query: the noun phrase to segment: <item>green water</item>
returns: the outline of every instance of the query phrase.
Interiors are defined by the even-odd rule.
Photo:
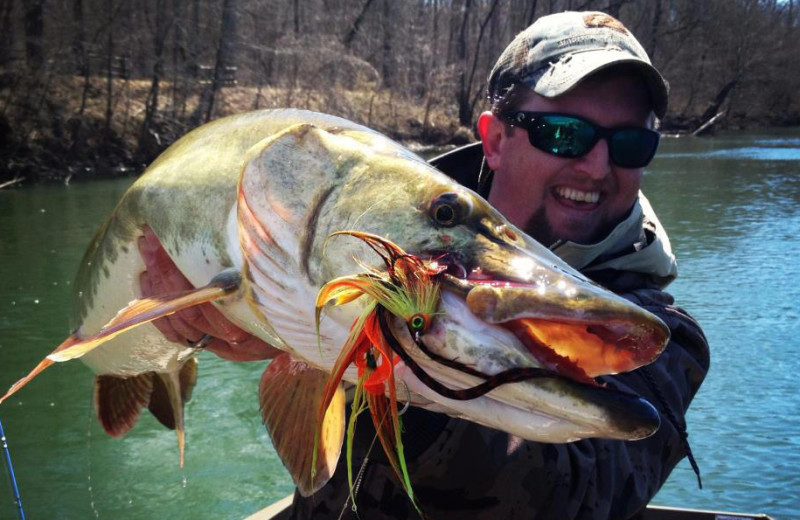
[[[669,233],[680,264],[680,277],[670,288],[680,303],[699,319],[711,343],[713,368],[689,414],[690,441],[703,473],[705,489],[699,491],[687,462],[680,464],[654,502],[668,505],[768,513],[782,519],[800,519],[800,401],[795,390],[795,373],[800,370],[799,319],[800,284],[800,131],[783,131],[727,135],[712,139],[666,140],[645,178],[645,190]],[[202,354],[200,379],[187,411],[187,465],[179,470],[175,437],[146,413],[135,429],[122,441],[105,437],[93,418],[91,399],[92,375],[81,363],[66,363],[50,369],[0,409],[28,519],[61,519],[242,518],[290,492],[292,488],[259,420],[256,389],[264,363],[234,364]],[[26,372],[69,333],[68,301],[76,266],[93,233],[131,181],[120,181],[0,190],[0,388],[4,389]],[[0,483],[0,519],[16,517],[10,487]]]

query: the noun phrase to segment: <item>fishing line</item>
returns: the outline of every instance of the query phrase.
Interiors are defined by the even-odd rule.
[[[401,380],[400,382],[403,386],[405,390],[407,398],[402,409],[398,412],[398,416],[404,415],[410,407],[411,403],[412,396],[407,384]]]
[[[17,505],[19,518],[25,520],[24,512],[18,487],[7,442],[1,419],[0,421],[0,440],[4,452],[6,463],[12,486],[15,504]]]
[[[453,367],[469,374],[484,378],[484,382],[472,387],[459,390],[450,388],[436,380],[425,371],[421,366],[416,363],[400,344],[389,327],[387,320],[388,311],[379,305],[376,310],[378,314],[378,319],[381,330],[389,345],[400,357],[418,378],[427,386],[444,397],[456,400],[470,400],[479,397],[504,384],[513,383],[535,378],[551,378],[557,376],[552,372],[543,368],[528,367],[511,368],[493,376],[487,375],[470,368],[457,365]]]
[[[88,490],[90,502],[90,506],[96,518],[100,518],[99,512],[96,508],[93,491],[92,476],[91,451],[91,444],[92,438],[91,431],[93,424],[93,417],[92,408],[91,405],[88,409],[87,418],[87,440],[86,447],[87,469],[87,478]]]
[[[348,493],[345,501],[343,505],[339,516],[336,520],[341,520],[345,512],[350,501],[351,495],[354,499],[356,497],[360,488],[367,465],[369,461],[369,457],[373,449],[378,438],[377,430],[360,466],[359,471],[356,476],[354,487],[352,494]],[[354,501],[351,509],[358,518],[357,508]]]
[[[353,493],[352,494],[353,497],[357,496],[359,490],[365,473],[366,467],[369,461],[369,457],[373,449],[378,438],[377,430],[374,436],[361,464],[355,480]],[[411,398],[411,393],[406,383],[402,381],[400,381],[405,389],[407,397],[404,407],[397,413],[400,417],[410,408]],[[349,504],[351,495],[350,496],[349,492],[337,520],[341,520]],[[358,517],[358,513],[355,503],[350,507],[354,514]],[[385,420],[386,416],[381,420]]]

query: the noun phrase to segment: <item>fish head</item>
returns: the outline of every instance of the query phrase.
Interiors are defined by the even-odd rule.
[[[379,265],[372,251],[355,241],[342,245],[343,237],[328,238],[346,229],[382,236],[409,254],[439,266],[440,303],[427,329],[415,334],[396,316],[387,325],[409,358],[398,365],[397,374],[408,388],[414,403],[537,441],[564,442],[588,437],[639,439],[654,433],[659,425],[659,413],[641,397],[615,389],[596,380],[602,376],[630,371],[653,362],[666,346],[670,330],[654,315],[591,281],[510,223],[480,196],[450,179],[402,147],[374,133],[357,130],[326,130],[308,126],[285,134],[291,145],[271,162],[285,169],[286,164],[303,165],[290,171],[308,178],[302,186],[292,181],[277,206],[292,207],[297,221],[305,224],[302,261],[307,277],[318,287],[336,277],[350,275],[362,264]],[[453,399],[432,388],[415,367],[450,389],[463,390],[516,373],[531,376],[503,384],[476,398]],[[273,187],[268,197],[278,197]]]
[[[357,198],[372,201],[372,207],[363,207],[362,229],[387,237],[408,253],[442,264],[442,294],[440,305],[427,331],[415,338],[400,318],[394,319],[393,334],[412,358],[429,376],[455,390],[475,387],[489,378],[523,368],[540,368],[543,372],[532,379],[501,385],[483,396],[459,401],[443,396],[420,379],[406,366],[399,369],[411,391],[450,413],[536,441],[563,442],[589,437],[633,440],[648,436],[659,428],[659,413],[644,398],[597,383],[597,377],[630,371],[655,361],[669,340],[669,329],[656,316],[589,280],[511,224],[481,197],[416,161],[391,160],[383,168],[375,167],[371,179],[372,190],[362,183]]]

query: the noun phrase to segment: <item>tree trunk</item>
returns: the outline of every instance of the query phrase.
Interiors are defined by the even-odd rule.
[[[2,21],[0,27],[0,65],[6,65],[12,60],[12,51],[14,44],[14,33],[11,16],[14,6],[14,0],[3,0],[0,4],[0,16],[2,16]]]
[[[733,79],[725,84],[719,91],[706,110],[699,118],[699,123],[702,124],[718,114],[722,105],[738,83],[738,79]]]
[[[74,35],[71,49],[76,70],[80,75],[85,77],[88,73],[87,71],[88,65],[86,61],[85,40],[85,25],[83,13],[83,0],[73,0],[73,13]]]
[[[83,83],[80,106],[78,112],[78,116],[81,117],[85,110],[88,97],[90,84],[89,80],[90,76],[90,71],[86,49],[85,22],[83,12],[83,0],[73,0],[73,20],[75,27],[75,35],[73,41],[72,50],[76,68],[83,79]],[[77,142],[77,135],[73,142]]]
[[[655,7],[652,21],[650,39],[648,47],[648,52],[651,62],[655,63],[655,57],[657,49],[658,35],[660,29],[662,10],[662,0],[655,0]]]
[[[366,0],[362,6],[358,14],[351,25],[342,41],[345,48],[349,50],[353,40],[358,33],[359,29],[370,6],[374,0]]]
[[[106,80],[107,92],[105,126],[105,134],[106,138],[110,133],[111,121],[113,114],[113,79],[112,68],[114,49],[113,9],[113,0],[106,0],[105,4],[106,6],[107,22],[106,29],[107,33],[106,56]]]
[[[173,0],[173,4],[172,23],[173,27],[172,50],[172,83],[171,104],[172,118],[178,118],[178,107],[185,97],[184,88],[185,90],[184,60],[186,55],[185,36],[185,26],[179,22],[183,20],[183,11],[184,5],[182,0]]]
[[[470,109],[467,73],[468,68],[467,51],[467,45],[469,34],[470,13],[472,5],[472,0],[464,0],[463,9],[463,14],[457,44],[457,59],[460,65],[458,98],[459,122],[462,126],[467,126],[471,124],[472,114]]]
[[[473,90],[474,80],[480,53],[480,49],[486,27],[493,16],[500,0],[493,0],[485,17],[479,27],[479,32],[475,44],[471,66],[468,66],[469,58],[466,52],[468,37],[469,13],[471,5],[471,0],[465,0],[465,15],[462,21],[462,26],[459,41],[459,56],[464,66],[460,76],[458,100],[459,110],[459,123],[463,126],[471,126],[475,104],[480,94],[480,88],[478,94],[473,96]]]
[[[26,60],[26,64],[30,70],[36,72],[40,71],[44,68],[45,62],[43,47],[44,25],[44,0],[30,0],[24,4],[24,26],[26,41],[25,50]]]
[[[537,0],[532,0],[530,8],[530,10],[527,15],[525,26],[526,27],[530,26],[534,21],[535,20],[537,4]]]
[[[219,42],[217,50],[216,60],[211,90],[206,112],[204,118],[205,123],[210,121],[212,117],[215,103],[215,99],[218,92],[222,85],[222,79],[223,71],[228,67],[234,67],[236,63],[236,58],[238,43],[237,20],[237,13],[236,0],[224,0],[223,7]]]
[[[153,147],[154,125],[158,110],[160,90],[160,81],[164,70],[163,58],[166,36],[169,24],[166,18],[166,0],[156,0],[156,24],[154,40],[154,60],[152,73],[151,86],[145,104],[145,114],[139,137],[139,154],[147,157],[157,150],[158,146]],[[158,141],[157,134],[154,139]]]
[[[392,38],[394,21],[391,17],[391,5],[394,0],[383,0],[383,7],[382,28],[383,30],[381,75],[383,80],[383,86],[390,89],[395,86],[395,71],[392,53]]]

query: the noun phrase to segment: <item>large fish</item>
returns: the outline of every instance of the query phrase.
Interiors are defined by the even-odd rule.
[[[75,332],[26,377],[9,389],[4,400],[51,363],[80,357],[96,374],[95,403],[100,420],[107,432],[121,436],[133,426],[143,406],[178,433],[183,461],[183,408],[196,378],[196,346],[170,342],[149,322],[182,309],[211,301],[231,322],[286,353],[269,364],[260,392],[262,411],[276,448],[298,484],[306,494],[320,487],[334,469],[342,443],[344,397],[339,389],[325,418],[314,478],[309,477],[316,414],[327,379],[367,298],[328,309],[316,331],[316,297],[326,282],[363,272],[367,264],[381,270],[381,260],[368,245],[338,232],[380,237],[410,255],[438,265],[441,290],[432,318],[423,333],[414,335],[398,315],[381,322],[405,356],[395,368],[395,377],[405,390],[399,397],[415,405],[461,417],[535,441],[564,442],[589,437],[640,439],[657,430],[658,412],[644,400],[594,383],[594,377],[628,371],[654,361],[670,335],[664,324],[644,310],[590,282],[509,223],[483,199],[429,166],[425,161],[379,133],[340,118],[299,110],[277,110],[248,113],[221,119],[194,130],[167,149],[132,186],[90,244],[75,282]],[[142,298],[138,279],[145,267],[136,244],[148,225],[177,266],[198,290],[156,298]],[[481,395],[469,392],[509,374],[524,375]],[[357,370],[344,371],[344,379],[357,384]]]

